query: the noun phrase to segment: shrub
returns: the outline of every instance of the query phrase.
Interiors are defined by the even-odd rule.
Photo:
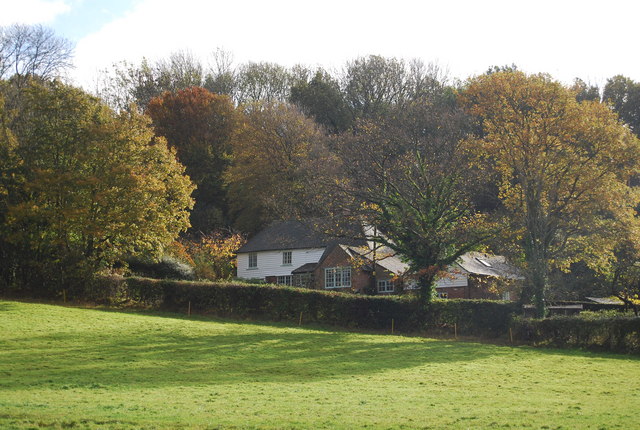
[[[175,258],[167,256],[163,256],[158,262],[134,258],[129,259],[127,262],[131,271],[136,275],[141,276],[159,279],[194,280],[194,269],[186,263],[181,262]]]
[[[512,302],[485,300],[471,300],[451,299],[449,300],[434,300],[428,308],[426,320],[427,327],[442,327],[451,329],[455,324],[460,334],[499,336],[506,334],[512,317],[518,310],[518,305]]]
[[[170,252],[175,256],[189,262],[194,267],[195,279],[218,280],[229,280],[235,275],[236,269],[236,252],[246,241],[245,237],[241,234],[218,231],[209,234],[191,237],[187,239],[182,239],[172,245]]]

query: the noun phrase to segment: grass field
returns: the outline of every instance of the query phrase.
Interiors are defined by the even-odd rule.
[[[627,429],[640,428],[640,359],[628,356],[438,340],[411,337],[361,334],[319,329],[142,313],[127,313],[0,301],[0,428],[151,428],[446,428]]]

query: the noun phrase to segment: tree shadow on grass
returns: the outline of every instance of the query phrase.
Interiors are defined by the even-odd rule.
[[[635,361],[640,362],[640,356],[621,352],[613,352],[604,348],[594,347],[590,349],[581,348],[574,346],[568,346],[565,348],[549,345],[540,345],[536,346],[526,345],[521,345],[517,347],[525,350],[529,353],[550,356],[556,356],[568,359],[577,358],[582,358],[603,359],[612,360]]]
[[[396,336],[370,336],[329,329],[301,328],[281,323],[262,323],[184,316],[162,313],[135,312],[136,316],[157,317],[115,321],[87,313],[56,322],[49,333],[11,337],[13,343],[4,344],[0,357],[0,368],[8,370],[0,381],[0,389],[6,390],[36,387],[60,389],[86,388],[100,389],[114,386],[144,388],[175,386],[196,386],[247,383],[294,383],[367,376],[382,372],[395,371],[423,366],[425,380],[430,377],[429,365],[441,363],[465,363],[491,358],[511,360],[521,352],[536,355],[556,354],[571,357],[588,355],[594,357],[604,356],[581,351],[506,347],[497,345]],[[605,358],[629,358],[608,353]]]
[[[0,302],[0,312],[13,311],[15,311],[17,308],[16,304],[11,302],[1,301]]]
[[[232,328],[228,333],[190,337],[178,334],[157,333],[124,335],[120,333],[111,338],[99,338],[90,334],[66,333],[31,338],[30,343],[41,346],[35,350],[9,350],[4,352],[1,359],[6,363],[16,363],[11,373],[16,377],[11,387],[43,385],[98,388],[109,386],[134,385],[138,387],[149,387],[230,384],[245,382],[306,382],[351,376],[366,375],[434,363],[477,360],[496,353],[496,347],[467,343],[400,338],[361,339],[357,334],[306,331],[288,332],[269,331],[255,334],[234,332]]]
[[[237,324],[260,327],[289,328],[336,333],[360,333],[382,335],[391,334],[387,331],[360,329],[326,325],[315,323],[304,324],[300,327],[294,321],[281,321],[275,322],[270,320],[238,319],[231,317],[222,317],[211,315],[194,314],[190,316],[186,314],[152,310],[102,308],[101,311],[108,312],[132,314],[140,316],[207,322],[215,322],[221,324]],[[426,334],[401,334],[399,336],[427,338],[433,340],[441,340],[445,337],[447,345],[459,345],[464,342],[474,344],[479,342],[485,345],[497,348],[505,348],[508,352],[515,348],[525,348],[532,352],[536,351],[546,355],[557,355],[569,357],[594,357],[624,360],[640,360],[640,356],[627,354],[620,352],[614,352],[604,349],[587,349],[576,347],[568,347],[564,348],[551,345],[546,346],[542,345],[536,346],[508,343],[508,340],[482,339],[473,336],[467,337],[461,336],[460,340],[452,341],[453,332],[444,336],[438,331]]]

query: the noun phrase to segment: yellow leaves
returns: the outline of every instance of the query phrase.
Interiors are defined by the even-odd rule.
[[[201,279],[217,280],[224,279],[229,279],[234,276],[236,260],[235,261],[236,251],[247,241],[244,236],[236,233],[228,234],[221,232],[215,232],[208,235],[204,235],[197,239],[184,239],[174,243],[167,251],[172,255],[194,266],[197,277]]]
[[[94,99],[78,90],[58,84],[47,86],[33,84],[23,102],[17,120],[20,125],[15,152],[20,158],[26,181],[8,190],[17,202],[9,207],[14,224],[23,226],[15,231],[14,239],[17,243],[41,237],[39,246],[52,248],[109,262],[125,254],[148,250],[157,252],[161,246],[173,240],[177,234],[188,227],[188,209],[194,204],[189,196],[193,189],[189,179],[183,176],[184,170],[163,140],[154,141],[148,119],[134,112],[124,112],[117,116]]]
[[[551,265],[567,271],[572,262],[586,260],[593,268],[604,267],[611,261],[621,226],[636,223],[634,209],[640,202],[638,192],[628,186],[628,178],[640,167],[640,142],[618,120],[608,107],[598,102],[577,102],[574,93],[545,75],[529,75],[519,72],[501,72],[472,79],[460,98],[467,110],[477,116],[483,128],[482,136],[462,143],[477,165],[492,169],[499,177],[499,195],[516,226],[522,230],[523,248],[532,255],[543,255]]]

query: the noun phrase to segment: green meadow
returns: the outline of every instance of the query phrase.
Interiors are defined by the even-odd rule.
[[[333,329],[193,317],[172,314],[120,312],[5,301],[0,301],[0,429],[62,428],[83,429],[265,428],[470,429],[484,428],[585,429],[640,429],[640,362],[639,357],[568,350],[540,349],[461,341],[347,332]]]

